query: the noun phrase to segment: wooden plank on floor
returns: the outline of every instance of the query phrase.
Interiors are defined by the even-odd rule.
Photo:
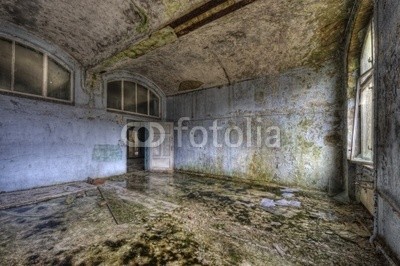
[[[87,191],[95,190],[96,186],[91,185],[85,182],[73,182],[75,183],[70,183],[52,186],[20,191],[4,193],[0,194],[0,210],[24,206],[32,204],[66,196],[79,193],[83,193]]]

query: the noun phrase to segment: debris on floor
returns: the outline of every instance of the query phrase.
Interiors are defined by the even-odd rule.
[[[285,199],[277,200],[270,199],[264,198],[266,199],[262,199],[261,204],[262,207],[265,208],[272,208],[277,206],[286,207],[295,207],[300,208],[302,203],[296,200],[290,200],[290,201]]]
[[[261,204],[261,206],[265,208],[269,208],[276,207],[277,205],[275,201],[276,200],[270,199],[264,198],[266,199],[262,199]]]
[[[291,193],[284,193],[283,192],[282,197],[287,198],[291,198],[295,197],[295,194]]]
[[[90,178],[90,177],[87,179],[87,183],[95,186],[99,186],[105,184],[106,180],[107,179],[101,178]]]
[[[294,200],[289,201],[285,199],[281,199],[281,200],[276,201],[276,203],[278,206],[287,207],[295,207],[300,208],[301,206],[301,202]]]
[[[0,211],[0,265],[300,265],[382,265],[385,261],[368,241],[372,227],[372,219],[360,205],[338,203],[322,193],[301,191],[271,187],[263,187],[183,174],[159,174],[141,173],[111,178],[103,184],[82,194],[78,189],[75,193],[65,195],[62,188],[47,188],[48,193],[58,192],[60,197],[21,206]],[[292,193],[293,197],[284,197],[282,193]],[[26,197],[22,192],[22,200]],[[13,199],[18,200],[17,194]]]

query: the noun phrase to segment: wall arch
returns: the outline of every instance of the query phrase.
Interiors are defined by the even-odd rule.
[[[156,83],[144,76],[137,73],[132,72],[124,70],[115,71],[108,73],[102,74],[102,83],[103,91],[105,95],[103,98],[104,101],[107,101],[107,84],[109,81],[120,80],[124,80],[137,83],[147,88],[155,93],[159,97],[160,101],[160,110],[161,112],[160,117],[161,121],[166,119],[166,96],[164,92]],[[127,114],[127,115],[142,121],[147,119],[139,115]],[[108,106],[106,102],[104,102],[104,106]]]
[[[83,94],[81,93],[82,85],[81,87],[82,77],[82,66],[75,59],[62,49],[56,45],[27,31],[24,29],[12,24],[1,21],[0,26],[0,37],[6,39],[11,40],[26,46],[31,47],[40,52],[44,54],[48,54],[53,59],[60,63],[71,72],[73,83],[72,82],[73,88],[72,102],[80,105],[82,98],[79,97]]]

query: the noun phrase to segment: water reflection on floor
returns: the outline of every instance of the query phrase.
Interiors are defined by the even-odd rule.
[[[279,186],[264,187],[184,174],[153,174],[138,172],[124,176],[113,178],[96,189],[31,205],[0,211],[0,265],[162,265],[288,265],[292,264],[311,265],[383,265],[382,259],[368,242],[371,220],[366,211],[359,205],[346,205],[335,202],[320,192],[283,190]],[[301,208],[280,206],[265,208],[260,205],[262,199],[280,200],[286,197],[291,201],[301,201]]]

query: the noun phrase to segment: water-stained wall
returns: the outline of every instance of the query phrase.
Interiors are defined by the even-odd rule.
[[[334,63],[327,63],[317,70],[309,68],[301,68],[279,75],[241,82],[232,85],[193,92],[168,98],[168,119],[176,122],[183,117],[189,117],[190,121],[182,123],[189,128],[182,131],[182,144],[179,148],[179,133],[175,131],[175,169],[220,175],[225,175],[250,180],[291,184],[321,189],[334,193],[342,189],[342,174],[341,97],[340,75]],[[227,147],[227,143],[237,144],[241,139],[237,126],[243,133],[243,141],[241,147]],[[217,141],[213,141],[214,132],[210,130],[215,120],[219,129],[217,136]],[[207,141],[203,141],[204,132],[198,128],[199,125],[207,129]],[[204,147],[194,147],[191,143],[200,144],[207,142]],[[259,136],[261,136],[261,147],[258,143]],[[280,139],[275,139],[278,134],[280,130]]]
[[[400,2],[396,0],[375,1],[376,7],[375,16],[377,33],[377,71],[376,76],[377,92],[375,96],[377,101],[376,122],[377,130],[376,134],[377,150],[376,160],[378,203],[378,212],[377,223],[379,236],[385,239],[387,244],[397,255],[400,259],[400,214],[399,210],[400,202],[400,165],[399,161],[400,155],[400,97],[399,93],[400,81]]]

